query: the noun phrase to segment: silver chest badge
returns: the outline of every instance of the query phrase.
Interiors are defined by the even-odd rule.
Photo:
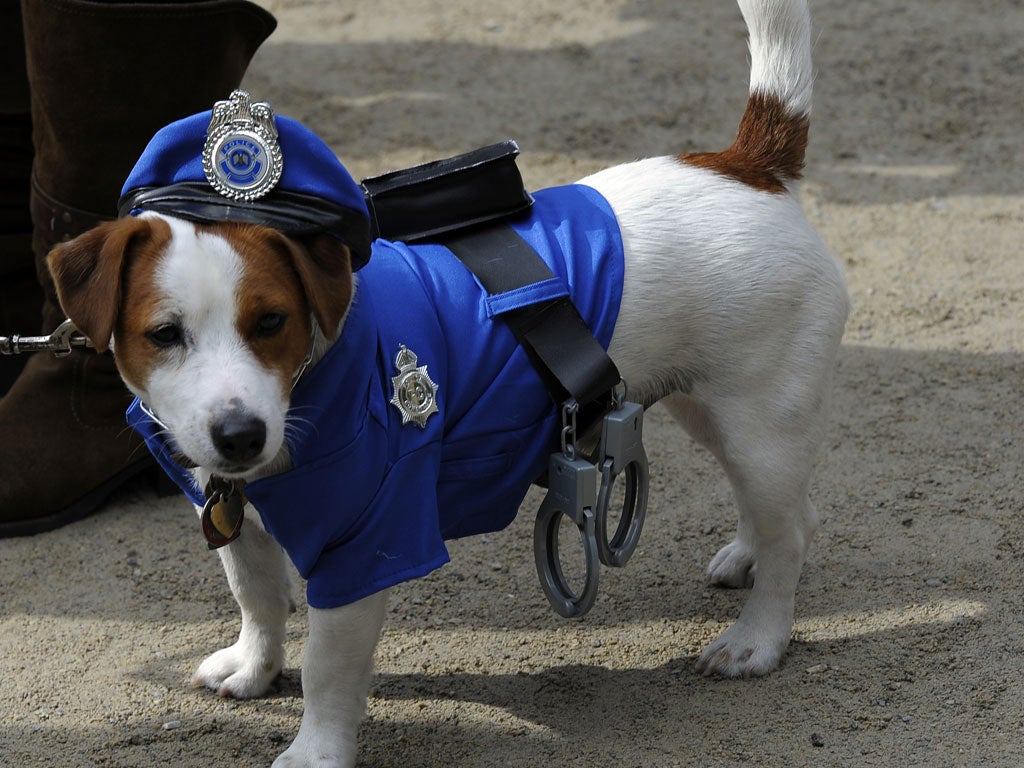
[[[283,157],[278,143],[273,110],[266,102],[253,103],[245,90],[234,90],[228,100],[215,102],[203,152],[203,167],[207,180],[222,195],[234,200],[251,201],[264,196],[274,188],[280,179],[283,169]]]
[[[427,366],[417,366],[417,355],[402,344],[395,360],[395,365],[398,370],[398,375],[392,377],[393,395],[390,403],[396,407],[402,415],[402,425],[413,422],[423,429],[430,415],[438,412],[436,397],[438,386],[431,379],[427,372]]]

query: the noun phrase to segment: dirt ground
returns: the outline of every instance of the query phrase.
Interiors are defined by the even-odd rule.
[[[377,657],[378,671],[361,737],[360,766],[885,766],[1020,766],[1024,757],[1024,523],[1021,519],[1024,403],[1024,155],[1021,148],[1024,5],[1020,0],[815,0],[817,89],[803,203],[846,270],[854,305],[839,363],[833,418],[812,495],[824,519],[799,586],[795,637],[779,671],[752,682],[701,678],[692,671],[697,652],[737,615],[745,593],[708,588],[702,568],[731,535],[736,518],[727,483],[715,464],[656,408],[646,429],[653,476],[651,508],[640,549],[625,570],[605,571],[597,606],[581,621],[560,620],[548,607],[533,572],[531,495],[515,525],[500,534],[452,543],[452,564],[397,591]],[[422,2],[414,0],[264,0],[281,25],[257,56],[245,82],[255,95],[321,132],[357,178],[512,137],[523,147],[520,164],[529,187],[569,182],[602,166],[647,155],[722,148],[731,141],[746,99],[745,28],[733,3],[632,0]],[[206,654],[234,641],[239,619],[216,555],[207,552],[190,506],[140,487],[121,493],[102,514],[48,535],[0,542],[0,765],[20,767],[267,766],[296,734],[302,709],[299,677],[306,615],[302,604],[290,625],[286,672],[266,699],[238,702],[188,687],[189,675]]]

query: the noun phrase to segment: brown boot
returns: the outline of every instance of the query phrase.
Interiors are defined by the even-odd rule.
[[[32,196],[33,244],[38,276],[46,296],[43,311],[44,325],[49,331],[64,318],[45,268],[45,255],[55,242],[72,237],[113,216],[122,183],[154,131],[175,119],[209,108],[239,84],[252,54],[274,28],[274,17],[246,0],[202,0],[198,2],[104,3],[81,0],[23,0],[22,7],[35,148]],[[124,411],[131,399],[116,373],[111,356],[83,351],[58,359],[46,354],[34,355],[0,404],[0,537],[37,533],[76,520],[95,510],[122,483],[155,465],[125,424]]]
[[[22,334],[33,335],[40,332],[40,310],[44,297],[36,279],[31,243],[32,228],[28,200],[33,152],[29,96],[19,0],[0,0],[0,335]],[[0,398],[8,390],[26,361],[24,356],[0,356]]]

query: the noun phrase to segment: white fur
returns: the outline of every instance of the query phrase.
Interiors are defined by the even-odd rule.
[[[796,115],[810,115],[813,78],[811,54],[811,25],[806,0],[737,0],[748,29],[751,59],[750,92],[775,94]]]
[[[804,217],[795,194],[759,192],[737,181],[665,156],[612,168],[582,180],[608,199],[621,225],[626,262],[622,307],[609,351],[630,387],[631,396],[646,403],[662,400],[690,434],[716,456],[731,482],[740,512],[737,536],[712,559],[707,572],[713,584],[753,588],[737,622],[702,653],[696,666],[705,674],[760,675],[774,669],[788,643],[793,621],[795,588],[818,518],[808,496],[812,465],[823,434],[833,364],[849,305],[841,270]],[[269,461],[280,447],[288,401],[236,336],[231,292],[237,284],[238,256],[223,242],[190,234],[189,227],[172,223],[173,244],[160,278],[174,300],[164,309],[195,336],[187,355],[155,376],[141,396],[155,408],[190,457],[209,457],[208,416],[236,397],[273,426],[265,457]],[[348,767],[355,762],[357,732],[371,676],[373,654],[385,612],[384,592],[345,607],[310,611],[310,634],[303,670],[305,710],[296,740],[274,764],[275,768]],[[202,662],[194,682],[238,698],[262,695],[282,666],[284,627],[290,601],[286,564],[281,550],[255,521],[247,521],[243,536],[220,552],[233,590],[243,612],[239,642]],[[806,4],[797,0],[739,0],[751,32],[751,90],[778,95],[795,115],[809,112],[811,92],[810,33]],[[281,466],[280,452],[258,475]],[[215,454],[199,477],[218,467]]]
[[[707,572],[713,584],[754,587],[737,623],[701,654],[697,667],[706,674],[757,675],[773,670],[787,645],[793,621],[793,598],[806,551],[817,525],[817,515],[807,495],[813,461],[823,433],[831,381],[831,369],[849,308],[842,271],[804,217],[794,195],[769,195],[708,171],[684,165],[674,158],[656,158],[607,169],[581,181],[602,193],[615,211],[622,231],[627,263],[620,317],[609,349],[634,398],[647,403],[661,398],[694,438],[711,450],[728,474],[740,510],[737,538],[714,557]]]
[[[303,694],[307,703],[298,733],[292,744],[273,764],[273,768],[347,768],[355,763],[358,727],[364,713],[373,669],[373,655],[385,617],[388,591],[384,590],[343,608],[327,610],[310,609],[309,618],[310,634],[302,670]],[[317,703],[309,707],[310,700]]]

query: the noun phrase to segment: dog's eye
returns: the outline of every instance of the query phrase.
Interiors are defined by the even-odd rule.
[[[146,333],[146,337],[156,346],[162,348],[167,348],[180,345],[183,339],[181,328],[173,324],[166,324]]]
[[[277,313],[267,313],[259,318],[256,325],[256,335],[260,337],[269,337],[274,335],[281,330],[287,317],[283,314]]]

